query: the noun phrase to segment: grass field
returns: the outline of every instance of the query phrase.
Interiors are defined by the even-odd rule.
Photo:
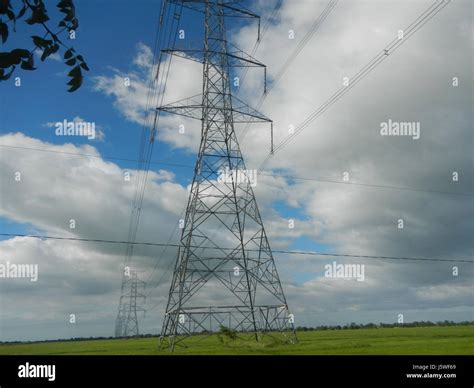
[[[177,347],[174,354],[202,355],[451,355],[474,354],[474,325],[463,326],[361,329],[333,330],[305,332],[298,332],[298,344],[282,344],[265,341],[261,343],[240,340],[230,341],[226,344],[222,344],[216,335],[210,336],[196,336],[188,339],[186,343],[187,347]],[[49,342],[11,345],[7,344],[0,345],[0,355],[164,355],[171,354],[166,350],[158,350],[158,338],[141,338],[139,339],[123,339],[79,341]]]

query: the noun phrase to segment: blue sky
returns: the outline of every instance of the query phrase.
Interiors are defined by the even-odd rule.
[[[101,155],[134,160],[138,158],[139,141],[142,128],[139,124],[125,119],[114,106],[111,99],[93,90],[91,78],[97,75],[110,73],[112,66],[125,72],[135,70],[131,60],[135,54],[137,44],[141,42],[152,47],[156,33],[156,28],[160,10],[158,1],[142,1],[139,7],[131,6],[129,1],[100,1],[94,2],[88,1],[80,3],[77,14],[80,24],[76,39],[68,41],[85,59],[91,71],[85,72],[85,83],[76,93],[68,93],[66,84],[68,67],[64,64],[50,58],[42,64],[36,57],[38,69],[32,72],[16,71],[15,76],[21,76],[23,87],[18,88],[11,82],[3,83],[0,92],[2,111],[0,121],[2,133],[21,131],[25,134],[53,144],[72,142],[77,145],[90,144],[88,140],[80,137],[70,138],[59,137],[54,134],[54,127],[46,127],[45,123],[80,117],[87,121],[93,121],[102,128],[106,136],[105,141],[95,141],[91,144],[99,151]],[[156,143],[152,161],[166,160],[170,163],[194,165],[194,157],[186,152],[170,148],[166,143]],[[10,44],[14,47],[24,45],[30,47],[29,35],[41,34],[41,27],[32,28],[20,21],[16,32],[10,36]],[[169,170],[175,171],[179,181],[183,183],[191,179],[192,170],[165,166]],[[2,228],[13,233],[22,233],[29,230],[28,226],[15,225],[2,219]],[[136,162],[112,161],[123,168],[136,168]],[[189,25],[195,25],[199,20],[187,17],[192,21]],[[158,165],[151,165],[151,169],[160,169]],[[61,163],[61,155],[57,155],[57,162]],[[29,151],[18,151],[18,156]]]
[[[139,42],[153,48],[160,11],[159,1],[142,1],[135,7],[125,0],[114,2],[101,0],[97,2],[85,1],[78,6],[77,16],[80,24],[75,40],[68,40],[64,34],[63,39],[84,57],[91,71],[85,73],[84,85],[74,93],[67,93],[67,66],[59,61],[50,58],[43,63],[36,58],[37,71],[28,72],[17,69],[15,76],[20,76],[23,87],[15,87],[13,82],[4,83],[1,90],[2,112],[0,133],[20,131],[27,135],[52,144],[61,144],[72,142],[76,145],[91,144],[102,156],[137,160],[142,126],[124,117],[113,104],[113,99],[94,90],[93,77],[110,73],[113,67],[124,73],[138,70],[132,62]],[[76,117],[95,122],[105,135],[105,140],[90,142],[86,137],[57,137],[53,127],[46,124],[66,120],[71,120]],[[166,163],[194,166],[195,154],[159,141],[154,146],[152,162],[166,161]],[[181,24],[186,30],[186,44],[198,44],[202,39],[202,13],[184,11]],[[27,26],[20,22],[16,33],[11,35],[9,43],[13,47],[20,46],[31,47],[29,36],[42,33],[42,28]],[[189,184],[194,170],[188,168],[151,164],[151,170],[166,169],[176,174],[176,181],[184,185]],[[300,209],[287,206],[284,201],[278,201],[273,208],[283,217],[306,218]],[[31,233],[31,227],[0,218],[1,228],[14,233]],[[323,247],[307,239],[303,242],[298,240],[292,244],[292,248],[307,249],[319,249]],[[138,163],[118,160],[110,160],[123,168],[136,168]],[[232,29],[254,22],[236,20]],[[51,18],[60,16],[52,6]],[[56,155],[56,160],[60,164],[62,155]],[[27,150],[18,150],[18,156]],[[197,84],[202,81],[196,79]]]
[[[86,76],[85,83],[77,93],[68,93],[66,87],[67,78],[63,74],[69,69],[63,64],[50,59],[44,63],[34,72],[17,72],[22,78],[23,85],[28,89],[28,93],[24,93],[22,88],[16,88],[11,82],[3,85],[2,94],[5,108],[2,112],[2,131],[24,128],[24,132],[52,143],[59,143],[64,140],[54,135],[54,131],[43,127],[46,122],[59,121],[65,118],[71,119],[76,116],[95,121],[104,128],[107,138],[104,143],[94,143],[101,153],[126,158],[136,159],[141,128],[134,123],[128,122],[121,117],[109,99],[91,89],[91,76],[110,72],[110,67],[115,67],[125,71],[131,70],[131,61],[139,41],[152,47],[159,11],[159,7],[156,1],[144,1],[140,7],[132,7],[128,1],[100,1],[98,2],[85,2],[78,7],[78,16],[80,23],[76,41],[70,41],[77,52],[83,54],[91,70]],[[12,35],[11,42],[21,42],[33,35],[31,27],[19,24],[17,33]],[[25,115],[25,110],[13,109],[20,106],[34,110],[34,114]],[[141,23],[133,23],[133,29],[129,24],[139,19]],[[42,32],[40,26],[36,31],[36,35]],[[114,11],[110,12],[110,5],[114,6]],[[74,139],[80,144],[83,139]],[[29,88],[30,83],[35,86]]]

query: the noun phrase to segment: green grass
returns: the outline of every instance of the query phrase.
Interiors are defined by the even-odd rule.
[[[266,340],[261,342],[238,340],[230,341],[226,344],[222,344],[217,336],[195,336],[188,339],[185,343],[187,347],[177,347],[175,354],[198,355],[451,355],[474,354],[474,325],[464,326],[362,329],[297,332],[299,342],[295,344],[281,344]],[[48,342],[25,344],[0,344],[0,355],[164,355],[171,354],[166,350],[158,350],[158,338],[142,338],[140,339],[123,339],[80,341]]]

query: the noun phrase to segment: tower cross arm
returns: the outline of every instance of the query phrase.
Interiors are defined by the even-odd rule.
[[[156,109],[162,112],[180,115],[183,116],[194,119],[201,120],[203,107],[202,102],[196,102],[200,95],[195,96],[158,107]],[[223,108],[221,109],[233,114],[233,123],[239,123],[272,122],[272,120],[248,105],[236,97],[232,95],[232,108]]]
[[[260,19],[260,16],[252,12],[241,5],[240,4],[238,8],[230,4],[234,4],[237,2],[230,0],[226,1],[189,0],[168,0],[172,3],[177,4],[189,9],[200,12],[205,13],[206,3],[222,7],[223,11],[223,16],[228,17],[253,18]]]
[[[208,50],[207,52],[210,57],[219,57],[222,55],[227,55],[228,59],[228,67],[261,67],[265,69],[266,65],[254,58],[248,54],[238,49],[237,49],[223,53],[211,50]],[[202,49],[163,49],[162,52],[168,54],[191,60],[200,63],[204,63],[206,51]]]

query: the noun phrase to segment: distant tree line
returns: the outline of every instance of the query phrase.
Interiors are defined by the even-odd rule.
[[[408,323],[381,323],[377,324],[373,323],[363,324],[358,324],[353,322],[343,325],[329,326],[325,325],[312,327],[302,326],[295,327],[296,331],[312,331],[335,330],[362,329],[370,329],[404,327],[421,327],[444,326],[459,326],[474,325],[474,321],[467,321],[457,322],[445,320],[436,322],[426,321],[416,321]],[[118,339],[120,340],[124,340],[136,338],[156,338],[160,336],[156,334],[143,334],[135,337],[131,337],[117,338],[112,336],[108,337],[77,337],[65,339],[46,340],[38,341],[14,341],[6,342],[0,341],[0,344],[19,344],[43,342],[54,342],[77,341],[114,340]],[[224,330],[221,328],[219,332],[222,336]],[[206,332],[201,333],[206,335]]]
[[[408,323],[384,323],[374,324],[376,323],[359,324],[352,322],[350,324],[331,326],[324,325],[320,326],[312,327],[300,326],[296,327],[296,331],[305,331],[328,330],[336,330],[359,329],[371,329],[384,328],[407,327],[419,327],[442,326],[458,326],[473,325],[474,322],[470,321],[457,322],[445,320],[445,321],[432,322],[430,321],[416,321]]]

